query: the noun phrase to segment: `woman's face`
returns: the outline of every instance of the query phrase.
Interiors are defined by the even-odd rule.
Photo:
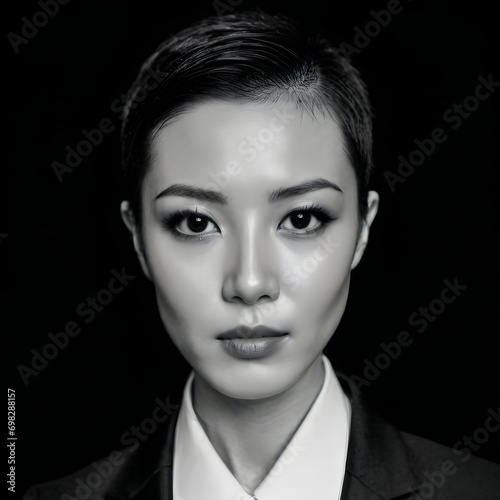
[[[264,398],[280,393],[295,383],[316,360],[335,331],[345,309],[351,270],[360,259],[367,241],[369,225],[376,213],[377,195],[370,191],[368,221],[358,238],[357,184],[354,171],[345,154],[340,129],[331,118],[313,118],[292,105],[248,104],[213,101],[196,105],[163,128],[152,143],[152,164],[143,181],[142,192],[144,253],[140,250],[137,228],[126,202],[121,205],[124,219],[135,235],[136,248],[145,273],[154,283],[159,311],[167,332],[194,370],[219,392],[235,398],[250,399]]]

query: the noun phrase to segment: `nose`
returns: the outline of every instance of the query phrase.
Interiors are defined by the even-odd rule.
[[[270,245],[261,234],[250,234],[238,241],[233,242],[232,247],[229,251],[227,262],[227,271],[224,278],[222,293],[225,301],[243,303],[251,305],[261,301],[273,301],[277,299],[280,293],[277,264]]]

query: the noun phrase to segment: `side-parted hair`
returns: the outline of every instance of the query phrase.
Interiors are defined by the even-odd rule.
[[[297,23],[282,15],[273,15],[257,11],[246,11],[230,15],[209,17],[173,35],[163,42],[145,62],[128,93],[124,110],[121,135],[122,151],[122,170],[129,200],[140,226],[141,222],[140,188],[151,161],[150,145],[156,134],[171,120],[197,103],[212,100],[248,103],[276,102],[284,97],[299,108],[312,114],[329,114],[339,125],[344,136],[345,152],[355,171],[358,188],[359,215],[362,220],[366,216],[368,187],[373,165],[372,156],[372,114],[367,91],[359,74],[342,51],[320,36],[308,36]]]

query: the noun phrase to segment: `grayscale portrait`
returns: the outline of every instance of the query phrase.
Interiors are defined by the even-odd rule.
[[[452,499],[490,500],[500,497],[500,469],[493,449],[500,421],[491,380],[476,391],[477,402],[469,405],[463,357],[472,341],[460,336],[461,308],[471,317],[475,294],[473,264],[461,268],[466,250],[441,255],[438,241],[446,241],[455,205],[433,209],[433,195],[447,202],[456,188],[456,203],[475,203],[461,191],[461,172],[440,159],[480,107],[487,109],[498,84],[491,72],[478,70],[465,99],[442,107],[433,102],[436,118],[414,135],[409,130],[418,110],[404,109],[405,123],[388,122],[401,94],[417,108],[426,95],[422,76],[408,77],[410,65],[387,59],[394,91],[385,85],[380,64],[369,61],[373,45],[388,43],[383,30],[402,40],[409,36],[396,24],[407,12],[415,26],[426,17],[409,1],[395,0],[367,7],[347,39],[330,34],[327,20],[301,23],[300,9],[230,0],[208,4],[208,13],[154,24],[154,34],[140,43],[148,24],[132,40],[136,53],[102,41],[120,59],[102,59],[103,72],[119,72],[123,91],[100,118],[50,162],[52,190],[71,214],[69,199],[87,199],[77,218],[99,244],[81,248],[67,268],[80,269],[77,288],[67,313],[31,351],[17,348],[14,370],[20,390],[9,389],[9,408],[27,411],[22,390],[37,392],[40,403],[65,397],[59,391],[48,396],[55,383],[68,387],[68,401],[57,402],[59,420],[50,431],[69,441],[80,427],[82,433],[65,469],[45,467],[43,478],[26,470],[23,500],[157,500]],[[499,374],[491,331],[480,353],[490,351],[472,364]],[[439,415],[449,399],[467,412],[445,432]],[[462,220],[462,235],[449,231],[455,249],[460,238],[473,238],[472,220]],[[38,41],[12,35],[9,39],[16,51],[28,51]],[[82,262],[101,251],[115,263],[112,268]],[[401,144],[384,143],[379,127],[401,135]],[[426,397],[425,392],[432,381],[454,387]],[[85,180],[85,165],[99,154],[102,160],[92,163],[92,180]],[[119,6],[112,16],[114,26],[134,22],[121,20]],[[425,168],[427,160],[443,166],[431,175]],[[433,327],[449,332],[431,343]],[[89,77],[84,86],[97,89],[101,85]],[[67,363],[64,382],[56,364]],[[422,175],[436,176],[428,190]],[[99,409],[92,418],[92,393]],[[29,453],[20,440],[17,454]],[[342,16],[341,4],[328,11]],[[78,9],[55,2],[59,9]],[[97,289],[90,274],[99,275]],[[15,461],[9,479],[15,482]],[[432,214],[441,221],[433,227]]]

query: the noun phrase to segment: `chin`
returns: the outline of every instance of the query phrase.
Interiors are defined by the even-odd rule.
[[[251,400],[258,400],[270,398],[279,394],[286,390],[291,384],[274,384],[266,385],[253,383],[243,386],[232,383],[214,387],[214,388],[223,394],[234,399]]]
[[[223,370],[223,373],[218,373],[205,378],[212,387],[219,392],[229,397],[236,399],[256,400],[269,398],[278,395],[293,385],[300,377],[302,373],[298,367],[293,368],[289,366],[285,368],[278,365],[272,367],[262,366],[255,362],[241,361],[246,364],[237,369]]]

